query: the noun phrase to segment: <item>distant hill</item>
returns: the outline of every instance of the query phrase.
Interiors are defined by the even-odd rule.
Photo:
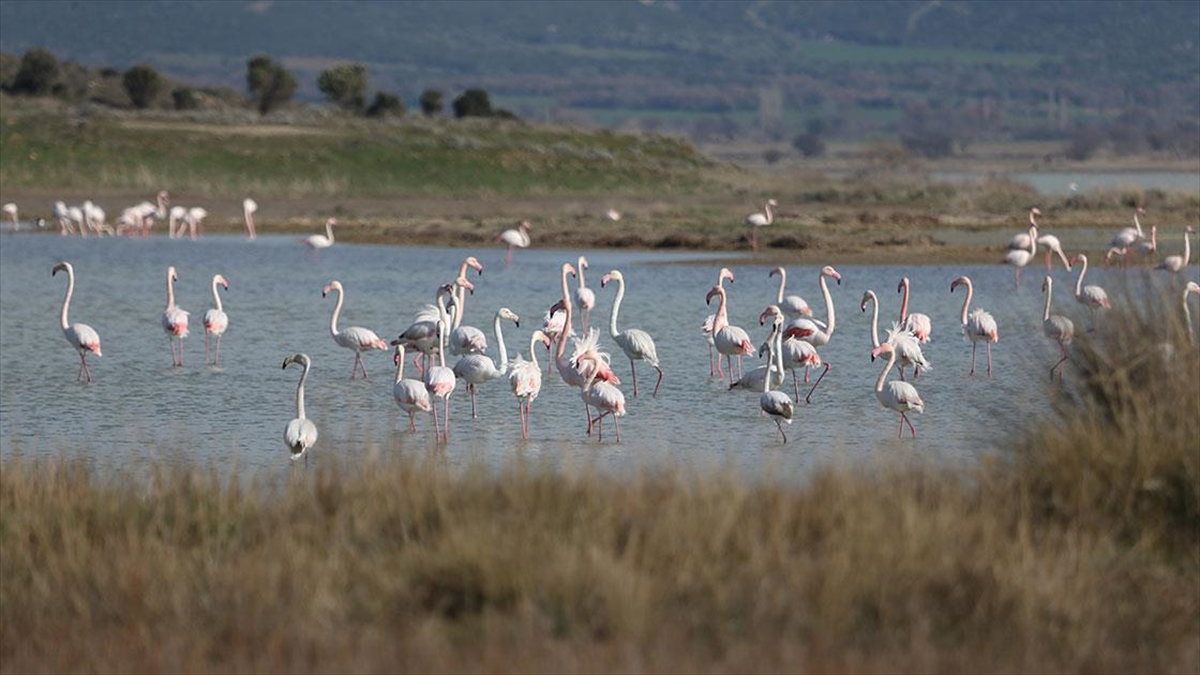
[[[55,1],[3,0],[0,4],[0,50],[16,54],[36,45],[85,63],[124,66],[147,61],[182,80],[244,87],[244,61],[259,52],[281,57],[301,75],[304,94],[315,97],[315,74],[334,61],[365,62],[374,85],[399,92],[412,103],[426,86],[451,91],[484,85],[500,103],[525,116],[619,125],[635,119],[644,125],[688,128],[703,122],[793,132],[815,116],[838,122],[847,133],[888,129],[927,110],[969,111],[965,122],[1007,133],[1049,124],[1061,130],[1072,120],[1112,116],[1136,106],[1174,117],[1200,116],[1200,2],[1027,2],[1023,1],[759,2],[642,1],[638,2],[271,2],[99,0]]]

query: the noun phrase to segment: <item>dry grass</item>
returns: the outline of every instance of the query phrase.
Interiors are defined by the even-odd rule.
[[[162,468],[138,487],[74,461],[7,462],[0,473],[0,671],[31,671],[694,671],[1197,672],[1200,668],[1200,361],[1171,312],[1131,322],[1135,327],[1081,346],[1079,386],[1064,392],[1057,416],[1015,441],[1012,453],[967,470],[887,465],[826,468],[804,486],[753,482],[731,475],[648,474],[630,480],[598,475],[569,476],[520,462],[499,471],[454,472],[412,459],[298,472],[286,485],[221,480],[215,471]]]

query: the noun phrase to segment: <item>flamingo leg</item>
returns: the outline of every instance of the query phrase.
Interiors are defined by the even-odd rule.
[[[901,416],[903,421],[908,424],[909,427],[912,434],[913,438],[916,438],[917,434],[916,435],[915,429],[911,423],[911,421],[907,418],[906,414],[902,413]]]
[[[182,367],[184,366],[183,357],[183,342],[181,337],[179,340],[179,366]]]
[[[977,346],[977,342],[972,342],[972,358],[971,367],[969,375],[973,375],[975,371],[976,360]]]
[[[444,441],[448,443],[449,419],[449,409],[450,397],[446,396],[444,399],[444,414],[443,425],[444,423],[443,437]]]
[[[781,421],[776,417],[775,422],[783,441],[782,441],[785,445],[787,442],[786,433],[783,431]]]
[[[1060,382],[1063,376],[1061,365],[1068,359],[1068,356],[1064,345],[1060,342],[1061,359],[1050,368],[1050,379],[1053,379],[1055,369],[1059,369]]]
[[[902,438],[902,436],[904,425],[904,414],[900,413],[899,427],[898,432],[897,438]]]
[[[731,355],[726,355],[726,369],[728,370],[729,382],[731,386],[733,383],[733,368],[732,359]]]
[[[505,264],[507,266],[511,265],[512,255],[512,248],[513,247],[509,246],[506,251]]]
[[[476,404],[475,389],[473,384],[468,383],[467,389],[470,395],[472,407],[472,419],[477,419],[476,410]]]
[[[807,365],[805,365],[805,381],[804,379],[805,384],[808,384],[810,380],[810,370],[811,366]]]
[[[831,368],[831,364],[827,362],[824,370],[808,393],[805,399],[806,403],[811,403],[811,398],[816,389],[819,385],[821,381]]]
[[[433,427],[435,431],[435,442],[441,441],[441,428],[436,408],[436,402],[433,402],[431,406],[431,412],[434,422]]]
[[[991,342],[987,342],[987,373],[988,377],[992,377],[992,369],[991,346]]]
[[[793,380],[794,400],[799,400],[798,385],[798,376],[795,369],[792,370],[793,376]]]
[[[757,227],[752,227],[750,240],[751,238],[752,249],[755,254],[759,253],[758,252],[757,233]]]
[[[638,392],[636,372],[636,368],[634,360],[630,357],[631,370],[633,382],[633,395],[636,399],[638,396]]]
[[[614,415],[613,417],[614,425],[616,432],[617,439],[617,443],[620,444],[621,440],[619,424],[619,418]]]
[[[903,381],[905,380],[904,373],[904,366],[897,366],[897,369],[899,373],[899,378],[902,382]]]
[[[205,332],[205,364],[207,365],[209,362],[209,332],[207,329]]]
[[[415,412],[410,410],[408,414],[410,419],[410,431],[416,432],[415,419]]]
[[[518,411],[522,429],[522,438],[527,440],[528,436],[526,417],[525,403],[518,397]]]
[[[214,362],[214,366],[219,366],[219,357],[222,335],[218,335],[216,339]]]
[[[1045,257],[1045,264],[1048,271],[1052,269],[1051,258],[1051,251],[1047,250]]]
[[[710,378],[715,376],[714,364],[713,353],[713,345],[710,341],[709,346],[710,370]]]
[[[664,375],[664,372],[661,367],[655,366],[656,370],[658,371],[658,375],[654,391],[651,397],[656,397]]]
[[[361,354],[356,352],[357,357],[363,373],[364,379],[367,379],[369,376],[367,370],[365,366],[365,361],[361,359]]]

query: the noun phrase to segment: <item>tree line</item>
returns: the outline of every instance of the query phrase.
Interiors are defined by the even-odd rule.
[[[246,62],[246,98],[227,88],[198,88],[175,82],[150,65],[137,64],[122,72],[112,68],[102,68],[96,71],[68,61],[61,61],[49,50],[35,48],[27,51],[20,59],[8,54],[0,54],[0,89],[14,96],[52,96],[71,101],[88,100],[116,107],[127,105],[137,109],[157,107],[191,110],[207,106],[249,105],[263,115],[284,107],[293,100],[298,87],[296,75],[270,55],[257,55]],[[378,90],[368,102],[369,80],[366,67],[358,63],[344,63],[322,70],[317,79],[317,88],[328,102],[352,113],[372,118],[401,117],[407,114],[407,107],[399,94]],[[468,88],[451,101],[450,108],[456,118],[477,117],[515,119],[513,112],[492,106],[489,93],[481,88]],[[428,117],[440,117],[446,113],[446,105],[442,91],[430,88],[422,92],[417,103],[422,114]]]

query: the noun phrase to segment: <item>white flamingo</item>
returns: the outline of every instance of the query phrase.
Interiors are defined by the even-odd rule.
[[[717,368],[719,368],[719,359],[714,360],[713,326],[716,320],[716,313],[707,316],[701,328],[709,347],[710,367],[710,378],[716,375],[717,371],[714,367],[714,361]],[[718,275],[717,286],[723,286],[723,282],[727,279],[732,283],[734,280],[734,273],[727,268],[721,268]]]
[[[720,366],[719,355],[725,355],[727,362],[727,367],[729,371],[729,383],[733,385],[734,379],[732,356],[738,356],[738,378],[742,377],[741,359],[743,355],[755,355],[755,350],[747,332],[743,329],[729,324],[727,313],[727,295],[725,289],[719,285],[713,287],[706,296],[706,304],[711,304],[712,298],[716,297],[720,298],[712,333],[714,345],[718,353],[717,369],[718,375],[723,376]]]
[[[516,229],[507,229],[499,235],[496,240],[507,245],[505,261],[506,266],[511,265],[513,247],[524,248],[529,246],[531,242],[529,231],[532,227],[530,221],[522,221]]]
[[[258,209],[257,203],[252,199],[247,197],[243,201],[243,216],[250,240],[256,239],[256,231],[254,219],[254,215]]]
[[[1060,240],[1054,235],[1050,234],[1042,234],[1036,238],[1036,243],[1045,247],[1045,263],[1047,271],[1052,269],[1052,254],[1057,255],[1066,270],[1071,271],[1072,266],[1066,257],[1063,251]]]
[[[1133,215],[1134,227],[1127,227],[1120,229],[1109,244],[1111,253],[1119,253],[1123,258],[1123,265],[1128,266],[1128,253],[1133,245],[1140,240],[1144,238],[1144,233],[1139,221],[1139,214],[1144,214],[1145,210],[1141,207],[1137,207]]]
[[[311,235],[300,242],[310,250],[314,251],[330,247],[335,243],[332,227],[338,223],[336,218],[327,218],[325,225],[325,235],[317,234]]]
[[[589,419],[589,434],[592,427],[597,428],[597,440],[602,443],[602,421],[605,416],[612,415],[616,431],[617,443],[621,443],[619,417],[626,415],[625,399],[623,393],[615,386],[605,381],[597,379],[599,371],[603,367],[601,358],[592,352],[576,360],[583,372],[584,380],[581,390],[581,396],[586,406],[594,408],[598,411],[597,417]],[[597,332],[593,328],[591,333]]]
[[[1014,267],[1014,278],[1015,286],[1019,291],[1020,285],[1020,280],[1023,270],[1033,259],[1036,255],[1036,250],[1037,240],[1035,238],[1030,249],[1014,249],[1007,252],[1001,263]]]
[[[893,323],[885,341],[893,344],[897,353],[897,365],[901,380],[904,381],[904,368],[910,366],[914,367],[914,378],[921,369],[928,370],[932,367],[925,358],[919,341],[911,332],[903,328],[897,323]],[[869,301],[873,305],[870,335],[872,348],[877,348],[881,343],[878,332],[878,323],[879,305],[877,296],[872,290],[866,290],[860,303],[860,309],[865,312]]]
[[[784,443],[787,444],[787,438],[781,424],[786,421],[789,425],[793,422],[794,408],[793,401],[783,392],[770,389],[770,378],[764,377],[762,384],[762,392],[760,396],[760,409],[774,420]],[[772,332],[768,344],[768,363],[774,363],[777,371],[782,375],[784,367],[782,355],[782,327],[784,319],[782,312],[777,306],[771,305],[760,317],[761,323],[768,314],[772,315]]]
[[[482,354],[487,352],[487,337],[478,327],[461,325],[465,314],[465,303],[467,291],[473,292],[475,287],[464,276],[460,276],[455,282],[456,292],[454,299],[454,310],[448,342],[450,353],[456,355],[463,355],[475,353]]]
[[[503,338],[501,320],[510,320],[519,328],[519,317],[506,307],[501,307],[495,315],[493,327],[502,363],[498,368],[491,358],[481,353],[468,354],[460,359],[452,368],[455,376],[464,380],[471,398],[472,412],[472,419],[477,418],[475,389],[477,385],[506,376],[509,366],[507,352]]]
[[[773,352],[775,335],[773,324],[772,330],[767,339],[760,347],[758,351],[760,356],[766,351],[768,358],[766,363],[755,367],[746,372],[737,380],[728,386],[730,390],[743,389],[750,391],[760,391],[766,386],[771,389],[778,389],[785,380],[785,367],[777,367],[773,354],[782,352],[782,342],[779,350]],[[764,325],[768,317],[773,315],[779,308],[775,305],[770,305],[759,317],[760,325]]]
[[[56,275],[58,271],[66,271],[68,276],[68,284],[61,311],[61,327],[65,338],[79,353],[81,364],[77,380],[86,377],[86,381],[90,383],[92,379],[86,360],[87,354],[92,353],[98,357],[102,357],[100,338],[95,330],[91,327],[83,323],[70,324],[68,318],[69,305],[74,291],[75,281],[73,266],[66,262],[60,262],[53,267],[52,276]]]
[[[1036,207],[1032,207],[1029,213],[1029,228],[1027,233],[1019,233],[1011,238],[1007,248],[1010,250],[1031,250],[1033,247],[1033,243],[1037,237],[1038,227],[1035,217],[1041,215],[1040,210]]]
[[[577,278],[578,284],[574,292],[575,306],[580,310],[581,331],[587,332],[590,322],[590,312],[594,308],[596,299],[594,291],[586,286],[584,271],[590,267],[586,256],[579,256],[577,262]]]
[[[913,334],[920,343],[929,343],[931,332],[931,319],[927,314],[919,313],[908,313],[910,283],[908,277],[902,277],[897,292],[903,293],[900,317],[900,323],[903,328]]]
[[[543,315],[543,321],[540,329],[553,341],[557,340],[565,328],[566,310],[552,312],[548,311]],[[550,353],[551,347],[547,344],[547,373],[550,373],[553,366],[553,360]]]
[[[450,396],[456,387],[457,381],[451,368],[445,367],[445,339],[448,327],[445,321],[438,319],[437,328],[439,338],[438,365],[432,365],[424,372],[424,385],[431,396],[443,399],[444,417],[443,427],[439,430],[439,423],[436,406],[432,405],[435,433],[435,438],[439,440],[448,440]]]
[[[177,271],[174,266],[169,266],[167,272],[167,305],[161,316],[162,327],[167,336],[172,350],[173,366],[178,367],[183,367],[183,345],[182,340],[188,336],[188,321],[189,313],[176,305],[173,284],[178,278]],[[178,355],[176,355],[176,340],[178,340]]]
[[[415,417],[416,412],[432,412],[432,406],[428,391],[423,382],[417,380],[404,378],[405,352],[404,344],[398,340],[392,342],[395,347],[394,363],[397,367],[393,388],[393,397],[399,407],[406,412],[410,420],[410,430],[416,432]]]
[[[189,239],[195,241],[199,235],[199,230],[208,213],[203,207],[196,207],[189,208],[182,221],[187,225],[189,234]],[[181,231],[180,236],[183,236]]]
[[[438,348],[439,342],[437,323],[438,319],[449,323],[449,316],[447,311],[446,298],[453,297],[454,284],[446,284],[438,288],[435,297],[435,305],[426,305],[414,318],[412,323],[401,332],[392,344],[402,343],[418,353],[413,362],[423,373],[428,366],[429,356]],[[423,356],[426,362],[423,367],[418,360]]]
[[[1091,326],[1089,331],[1094,331],[1096,327],[1096,309],[1107,309],[1111,307],[1111,303],[1106,291],[1098,285],[1083,286],[1083,280],[1088,268],[1088,260],[1086,254],[1078,254],[1074,260],[1082,265],[1075,288],[1075,300],[1088,308],[1091,315]]]
[[[311,366],[311,359],[305,353],[297,353],[285,358],[282,366],[284,370],[290,363],[301,363],[303,370],[297,387],[296,402],[296,417],[287,424],[284,436],[285,442],[290,452],[290,459],[295,460],[304,455],[307,464],[307,451],[316,443],[318,436],[316,425],[306,417],[304,401],[304,392],[305,382]]]
[[[534,330],[530,340],[530,360],[526,362],[520,352],[511,365],[508,377],[511,390],[518,401],[522,428],[522,437],[527,439],[532,402],[537,398],[540,393],[542,385],[542,377],[540,367],[536,357],[536,350],[539,343],[543,344],[546,348],[550,348],[551,340],[542,330]]]
[[[798,338],[808,342],[817,348],[828,344],[836,327],[836,315],[830,292],[825,278],[834,278],[839,286],[841,282],[841,275],[832,266],[824,266],[820,272],[818,282],[821,289],[825,304],[827,323],[823,323],[818,320],[807,318],[794,319],[785,328],[785,336]]]
[[[630,361],[633,381],[633,394],[636,399],[638,395],[635,360],[644,360],[658,371],[655,389],[652,396],[656,396],[664,374],[657,357],[656,346],[652,338],[646,331],[635,328],[617,331],[617,319],[621,303],[625,293],[625,284],[622,273],[614,269],[601,279],[601,288],[614,279],[619,286],[614,300],[609,327],[610,336],[624,352]]]
[[[1053,379],[1055,369],[1059,370],[1060,381],[1062,378],[1062,370],[1060,366],[1069,358],[1065,347],[1070,344],[1074,337],[1074,326],[1072,321],[1064,316],[1051,314],[1052,288],[1052,278],[1046,274],[1042,287],[1045,299],[1043,318],[1043,331],[1046,336],[1056,341],[1060,346],[1061,358],[1049,370],[1050,379]]]
[[[981,308],[977,308],[968,315],[968,309],[973,296],[973,284],[967,276],[962,276],[951,283],[950,290],[952,294],[959,285],[966,285],[967,293],[962,306],[961,321],[964,337],[972,343],[972,362],[969,374],[973,375],[975,371],[977,344],[981,341],[985,342],[987,350],[987,373],[990,378],[992,373],[991,344],[998,342],[998,327],[992,315]]]
[[[223,310],[222,303],[217,289],[218,283],[228,291],[229,285],[226,279],[222,275],[218,274],[213,277],[211,286],[215,307],[206,311],[203,320],[205,332],[206,364],[208,360],[209,344],[209,336],[213,335],[216,339],[213,366],[219,366],[219,352],[222,337],[228,326],[228,317]]]
[[[338,295],[331,319],[330,326],[330,333],[335,343],[342,347],[353,350],[355,354],[355,360],[352,369],[351,379],[355,378],[357,368],[361,366],[365,379],[369,377],[360,353],[373,349],[386,350],[388,346],[376,333],[368,329],[360,327],[349,327],[343,330],[338,329],[338,320],[344,299],[344,290],[342,284],[336,280],[332,280],[322,289],[322,298],[326,297],[331,291],[336,291]]]
[[[19,227],[18,214],[18,207],[16,203],[10,203],[6,203],[0,208],[6,216],[8,216],[12,223],[12,229],[16,231]]]
[[[888,354],[888,361],[879,376],[875,386],[876,397],[885,408],[897,411],[900,415],[900,424],[898,438],[902,436],[904,425],[907,423],[914,438],[916,437],[915,429],[906,416],[906,412],[913,411],[923,414],[924,404],[919,394],[911,384],[903,381],[887,381],[887,376],[896,361],[896,354],[892,344],[885,342],[872,351],[872,360],[883,354]]]
[[[1165,257],[1156,269],[1160,270],[1164,270],[1175,274],[1185,269],[1190,261],[1190,235],[1194,233],[1193,227],[1189,225],[1185,227],[1184,240],[1184,252],[1182,256],[1174,255]],[[1171,277],[1171,282],[1173,288],[1174,286],[1174,277]]]
[[[1188,335],[1189,343],[1194,345],[1196,343],[1194,331],[1191,324],[1191,317],[1190,310],[1188,306],[1188,298],[1189,294],[1194,294],[1200,297],[1200,285],[1193,281],[1188,281],[1183,292],[1183,303],[1184,320]]]
[[[778,205],[775,199],[771,198],[765,203],[764,212],[755,213],[751,214],[745,218],[745,224],[751,228],[751,242],[753,251],[757,253],[759,249],[757,237],[757,230],[761,227],[772,225],[774,218],[774,214],[772,208]]]
[[[785,295],[785,289],[787,274],[784,267],[775,267],[770,271],[769,276],[780,275],[780,280],[777,295],[776,303],[788,318],[797,318],[805,316],[811,316],[813,312],[809,305],[800,295]]]
[[[68,208],[64,201],[59,200],[55,202],[53,208],[55,217],[60,227],[60,234],[66,236],[74,233],[74,228],[69,217]]]
[[[168,215],[168,238],[173,239],[181,237],[183,233],[183,221],[187,214],[187,208],[179,205],[170,208]]]

